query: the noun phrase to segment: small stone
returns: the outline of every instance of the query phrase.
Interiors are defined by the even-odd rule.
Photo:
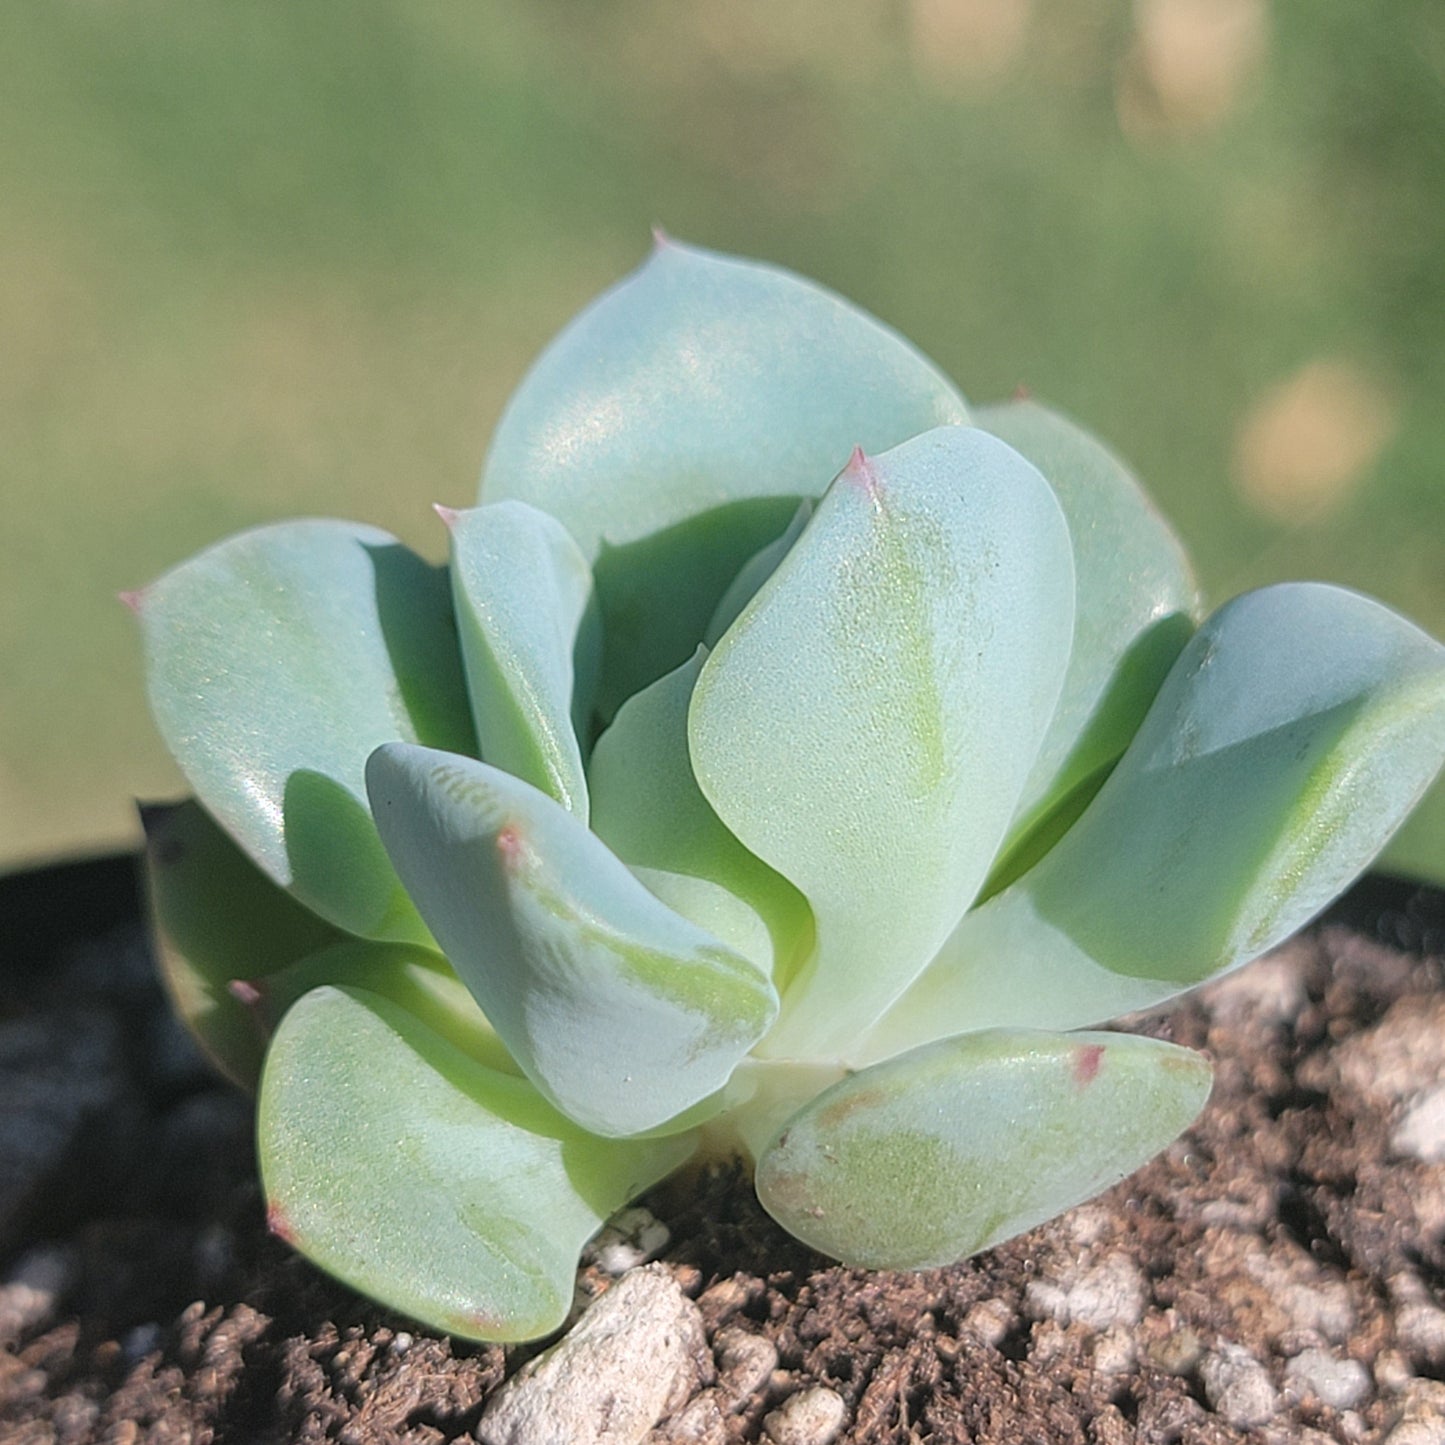
[[[1147,1285],[1138,1267],[1127,1255],[1115,1253],[1094,1265],[1057,1281],[1036,1280],[1027,1285],[1026,1302],[1035,1318],[1052,1318],[1061,1324],[1078,1323],[1091,1330],[1100,1331],[1119,1325],[1130,1326],[1137,1324],[1143,1315],[1147,1296]]]
[[[51,1320],[60,1300],[76,1281],[76,1260],[73,1252],[58,1246],[40,1246],[29,1251],[17,1261],[0,1286],[0,1346],[12,1345],[28,1332],[42,1327]]]
[[[1432,1380],[1415,1380],[1404,1397],[1403,1408],[1396,1418],[1396,1422],[1385,1438],[1384,1445],[1445,1445],[1445,1384]]]
[[[588,1254],[606,1274],[620,1276],[652,1259],[665,1249],[671,1238],[669,1229],[644,1207],[634,1206],[621,1211],[608,1222],[589,1246]]]
[[[1399,1350],[1385,1349],[1378,1353],[1374,1362],[1374,1376],[1377,1387],[1381,1392],[1392,1394],[1402,1392],[1414,1377],[1409,1361]]]
[[[982,1301],[970,1308],[962,1320],[963,1326],[988,1345],[996,1347],[1008,1334],[1015,1322],[1014,1313],[1002,1299],[995,1298]]]
[[[1370,1373],[1361,1362],[1348,1358],[1340,1358],[1322,1349],[1312,1348],[1303,1351],[1288,1362],[1284,1371],[1286,1391],[1296,1399],[1313,1398],[1337,1410],[1352,1409],[1365,1403],[1373,1392]]]
[[[721,1406],[716,1391],[709,1389],[699,1393],[677,1414],[654,1430],[647,1438],[647,1445],[726,1445],[728,1435],[724,1410]]]
[[[1212,1409],[1228,1423],[1238,1428],[1251,1428],[1263,1425],[1273,1417],[1279,1405],[1279,1397],[1263,1365],[1243,1347],[1227,1342],[1204,1356],[1199,1367],[1206,1397]]]
[[[152,1352],[159,1349],[163,1333],[158,1323],[147,1322],[135,1326],[127,1332],[121,1340],[122,1356],[127,1366],[134,1366]]]
[[[1402,1304],[1395,1314],[1395,1332],[1398,1343],[1412,1355],[1433,1366],[1445,1361],[1445,1310],[1423,1300]]]
[[[720,1393],[728,1403],[728,1408],[735,1410],[765,1385],[778,1363],[778,1351],[770,1340],[740,1327],[730,1325],[719,1332],[714,1341],[714,1351],[720,1371]]]
[[[1095,1339],[1091,1355],[1092,1366],[1097,1373],[1104,1375],[1121,1374],[1133,1368],[1138,1355],[1132,1331],[1116,1325],[1100,1333]]]
[[[389,1353],[398,1356],[404,1356],[412,1349],[414,1342],[414,1337],[408,1331],[398,1331],[392,1338],[388,1347]]]
[[[1417,1097],[1407,1110],[1392,1134],[1391,1145],[1396,1155],[1413,1158],[1429,1164],[1445,1161],[1445,1084],[1441,1084]]]
[[[681,1408],[699,1385],[712,1377],[712,1363],[698,1307],[682,1293],[664,1266],[651,1265],[630,1272],[601,1296],[559,1343],[526,1365],[491,1398],[475,1430],[482,1445],[638,1445],[662,1417]]]
[[[830,1445],[842,1429],[846,1415],[846,1405],[838,1393],[825,1386],[812,1386],[792,1395],[776,1410],[765,1416],[764,1433],[772,1445]]]

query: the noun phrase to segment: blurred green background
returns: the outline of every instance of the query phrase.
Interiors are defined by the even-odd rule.
[[[1086,422],[1133,463],[1190,543],[1213,600],[1273,576],[1327,576],[1378,594],[1445,636],[1445,7],[1437,0],[1018,0],[561,0],[249,0],[5,0],[0,23],[0,866],[135,841],[131,800],[180,790],[146,719],[131,621],[114,596],[234,528],[288,514],[341,514],[380,523],[433,556],[443,548],[428,502],[470,503],[490,427],[527,362],[580,304],[642,259],[653,221],[686,240],[773,260],[823,280],[902,330],[980,400],[1025,386]],[[1445,864],[1445,823],[1407,843],[1405,865]]]

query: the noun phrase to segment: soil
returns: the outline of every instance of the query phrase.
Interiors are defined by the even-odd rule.
[[[875,1275],[832,1266],[774,1226],[735,1170],[661,1187],[643,1202],[671,1235],[659,1257],[699,1308],[722,1369],[717,1382],[650,1439],[768,1440],[766,1419],[788,1396],[821,1384],[843,1399],[842,1442],[1121,1442],[1386,1441],[1399,1445],[1445,1440],[1445,894],[1374,880],[1286,948],[1172,1009],[1127,1026],[1206,1050],[1218,1065],[1214,1098],[1198,1124],[1167,1153],[1112,1191],[1025,1237],[945,1271]],[[473,1346],[433,1335],[330,1282],[266,1233],[253,1165],[248,1102],[215,1082],[168,1020],[150,971],[127,858],[0,882],[0,1233],[0,1439],[13,1445],[83,1442],[435,1442],[469,1437],[491,1392],[538,1349]],[[578,1279],[583,1298],[612,1282],[596,1261]]]

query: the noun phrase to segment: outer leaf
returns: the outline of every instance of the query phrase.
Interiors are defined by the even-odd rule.
[[[579,736],[589,725],[601,645],[590,567],[569,534],[556,519],[521,502],[507,501],[458,513],[444,513],[451,531],[451,576],[466,676],[482,756],[492,765],[521,778],[550,795],[586,822],[589,803]]]
[[[698,782],[721,818],[746,846],[798,886],[813,908],[819,935],[815,959],[790,991],[784,1016],[762,1051],[773,1057],[819,1057],[845,1047],[880,1014],[932,957],[980,886],[1002,839],[1058,697],[1073,630],[1073,576],[1067,527],[1051,492],[1034,468],[1001,442],[974,428],[940,428],[872,461],[856,456],[825,496],[807,530],[708,659],[693,695],[689,741]]]
[[[691,655],[723,590],[746,559],[783,529],[799,497],[819,495],[856,444],[880,451],[937,425],[967,420],[965,405],[949,382],[899,336],[830,292],[782,270],[663,241],[641,268],[579,315],[543,353],[510,403],[492,443],[482,482],[482,499],[521,498],[561,519],[595,567],[606,632],[604,712]]]
[[[870,1060],[961,1029],[1020,1023],[1065,1028],[1150,1005],[1268,950],[1300,926],[1363,871],[1422,793],[1445,759],[1445,649],[1379,603],[1322,584],[1287,584],[1247,594],[1219,609],[1185,649],[1129,750],[1080,821],[1035,869],[963,921],[938,958],[852,1058]]]
[[[258,1079],[268,1031],[227,987],[235,979],[258,979],[336,942],[343,936],[266,877],[193,800],[143,809],[146,877],[160,973],[175,1010],[217,1067],[235,1082],[252,1089]]]
[[[1031,401],[1018,401],[977,411],[977,424],[1008,443],[1034,464],[1051,484],[1068,522],[1073,545],[1077,587],[1074,643],[1059,705],[1022,795],[1012,837],[1027,849],[1026,833],[1073,796],[1071,823],[1133,737],[1182,647],[1196,627],[1199,605],[1197,588],[1182,547],[1133,476],[1112,454],[1073,422]]]
[[[757,1189],[764,1207],[796,1237],[849,1265],[871,1268],[940,1267],[1024,1232],[1125,1177],[1173,1140],[1199,1112],[1209,1095],[1211,1068],[1202,1056],[1149,1038],[1109,1033],[1059,1035],[1026,1031],[991,1031],[940,1041],[849,1077],[823,1093],[791,1119],[758,1164]]]
[[[789,882],[748,851],[722,823],[697,786],[687,748],[688,708],[704,655],[701,649],[693,658],[627,702],[597,744],[591,766],[595,832],[657,897],[704,929],[771,971],[775,980],[786,974],[811,935],[811,917],[805,900]]]
[[[799,505],[786,529],[747,561],[722,596],[709,623],[703,644],[712,649],[775,570],[801,535],[815,509],[812,498],[805,498]]]
[[[387,861],[365,806],[364,760],[378,743],[399,738],[466,750],[474,747],[444,576],[379,530],[340,522],[300,521],[255,529],[221,542],[158,579],[139,599],[150,701],[159,729],[204,806],[269,876],[334,925],[368,937],[425,941],[425,932]]]
[[[610,1143],[589,1137],[546,1105],[526,1081],[486,1068],[452,1047],[395,1004],[365,991],[323,987],[307,995],[286,1015],[268,1055],[259,1108],[259,1148],[272,1228],[320,1266],[351,1285],[432,1327],[467,1338],[508,1341],[535,1338],[560,1326],[571,1302],[579,1248],[611,1212],[684,1161],[692,1146],[687,1137]]]
[[[735,1065],[773,1021],[777,995],[759,968],[660,903],[597,838],[548,796],[483,763],[398,743],[379,749],[368,766],[368,785],[385,846],[443,949],[528,1077],[565,1113],[595,1133],[616,1137],[657,1127],[722,1087]]]

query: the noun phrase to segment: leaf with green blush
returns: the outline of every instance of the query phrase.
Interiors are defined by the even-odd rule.
[[[1049,832],[1049,815],[1061,808],[1073,810],[1064,825],[1073,821],[1133,737],[1176,658],[1198,623],[1198,591],[1183,549],[1132,474],[1093,437],[1066,418],[1029,400],[976,410],[976,423],[1014,448],[1036,466],[1054,490],[1069,525],[1077,578],[1074,642],[1059,704],[1024,790],[1008,844],[988,891],[1023,871],[1053,840],[1030,849],[1030,831]]]
[[[727,830],[697,786],[687,746],[688,708],[705,653],[700,648],[693,658],[628,701],[598,741],[591,763],[594,831],[657,897],[687,918],[771,971],[780,986],[811,937],[811,918],[806,902],[791,884],[750,852]]]
[[[814,511],[814,502],[805,498],[799,505],[786,529],[749,559],[740,570],[716,607],[704,637],[704,643],[710,650],[739,616],[747,604],[777,568],[804,530]]]
[[[481,754],[490,764],[534,784],[587,822],[588,798],[581,743],[590,721],[602,643],[590,568],[572,538],[556,519],[522,502],[506,501],[458,513],[443,512],[451,537],[451,574],[462,652]]]
[[[824,497],[806,530],[709,656],[693,693],[689,749],[699,785],[719,816],[745,846],[797,886],[813,908],[818,948],[787,994],[783,1015],[760,1051],[770,1057],[823,1057],[846,1048],[928,964],[980,887],[1005,833],[1060,693],[1073,629],[1073,575],[1067,526],[1051,491],[1035,469],[1010,448],[976,428],[940,428],[877,458],[855,457]]]
[[[365,759],[379,743],[402,738],[468,752],[475,747],[445,575],[377,529],[333,521],[299,521],[258,528],[223,541],[162,576],[137,598],[151,707],[163,736],[202,803],[267,875],[337,927],[367,937],[426,942],[427,935],[380,846],[364,797]]]
[[[1243,595],[1214,613],[1185,648],[1129,749],[1082,818],[1032,871],[963,920],[933,963],[850,1057],[864,1062],[964,1028],[1027,1023],[1064,1029],[1151,1005],[1268,950],[1302,925],[1367,867],[1445,761],[1445,648],[1375,601],[1323,584],[1286,584]]]
[[[656,1128],[717,1091],[776,1016],[777,995],[760,967],[662,904],[595,835],[556,802],[529,785],[481,762],[398,743],[378,749],[368,765],[368,786],[379,829],[392,859],[451,963],[529,1078],[563,1112],[599,1135],[622,1136]]]
[[[177,1013],[219,1069],[246,1089],[255,1086],[269,1032],[229,987],[236,980],[260,980],[345,937],[268,878],[195,801],[188,800],[176,805],[144,807],[145,867],[160,975]]]
[[[399,1005],[365,990],[325,987],[309,992],[284,1016],[267,1058],[259,1102],[259,1151],[271,1229],[343,1282],[432,1327],[464,1338],[503,1341],[533,1339],[560,1327],[571,1304],[580,1248],[611,1212],[684,1162],[694,1144],[687,1135],[647,1141],[607,1141],[590,1136],[552,1109],[526,1080],[488,1068],[452,1046]]]
[[[1208,1098],[1212,1070],[1203,1056],[1157,1040],[1114,1033],[1061,1034],[997,1030],[944,1039],[848,1077],[821,1094],[792,1117],[758,1162],[757,1191],[763,1205],[788,1231],[823,1253],[854,1267],[912,1269],[944,1266],[1024,1232],[1126,1177],[1172,1141],[1195,1117]]]
[[[663,241],[643,266],[581,313],[542,354],[512,399],[494,438],[483,473],[481,500],[516,497],[554,515],[568,528],[595,569],[607,640],[601,707],[609,717],[623,699],[689,657],[726,587],[746,560],[782,530],[799,498],[819,496],[856,444],[878,452],[938,425],[967,421],[966,407],[953,386],[900,336],[829,291],[778,268]]]

